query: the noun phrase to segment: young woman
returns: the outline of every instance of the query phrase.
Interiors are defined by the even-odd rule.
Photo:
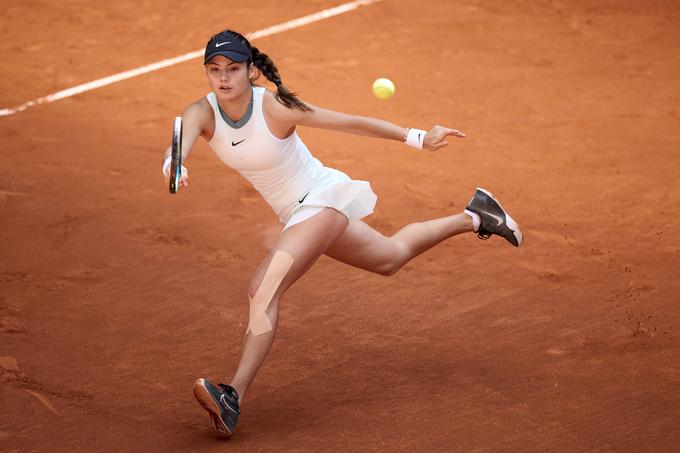
[[[230,436],[235,431],[244,397],[275,338],[280,297],[323,254],[353,266],[384,275],[392,275],[411,259],[449,237],[466,232],[475,232],[483,238],[498,234],[515,246],[522,245],[523,237],[517,224],[487,190],[477,189],[464,212],[429,221],[407,225],[391,237],[386,237],[360,220],[372,212],[377,198],[367,182],[353,180],[340,171],[326,167],[312,156],[295,131],[297,125],[336,130],[342,132],[401,141],[413,147],[433,151],[448,145],[448,137],[464,138],[464,133],[437,125],[428,131],[404,128],[380,119],[350,115],[309,105],[300,100],[284,86],[276,67],[270,58],[253,46],[240,34],[227,30],[212,37],[206,46],[204,64],[211,91],[207,96],[188,106],[183,115],[183,159],[187,158],[198,137],[203,137],[219,158],[250,181],[275,211],[284,226],[278,242],[256,270],[249,285],[250,317],[239,365],[229,385],[214,385],[203,377],[194,384],[194,396],[208,412],[217,430]],[[275,93],[252,84],[260,72],[278,88]],[[169,173],[169,148],[164,155],[163,172],[167,180]],[[188,172],[183,166],[180,187],[188,186]]]

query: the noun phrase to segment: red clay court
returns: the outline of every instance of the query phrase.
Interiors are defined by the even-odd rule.
[[[161,154],[170,141],[172,119],[209,90],[200,58],[0,118],[3,177],[0,182],[0,446],[3,452],[161,451],[166,452],[263,451],[668,452],[680,449],[680,185],[680,3],[676,1],[513,1],[385,0],[327,19],[253,41],[277,63],[285,83],[313,104],[421,128],[442,124],[465,131],[467,138],[435,153],[420,153],[401,144],[303,128],[300,135],[318,159],[355,177],[370,181],[379,198],[376,212],[366,221],[387,235],[405,224],[461,211],[477,185],[492,190],[524,228],[526,244],[517,250],[495,237],[484,243],[472,235],[453,238],[413,261],[393,277],[378,276],[323,258],[283,296],[278,337],[246,400],[238,433],[226,441],[216,437],[206,414],[190,392],[195,378],[224,379],[236,366],[248,314],[246,287],[251,273],[277,237],[280,228],[272,211],[242,177],[223,166],[202,141],[189,160],[192,186],[171,197],[160,174]],[[231,2],[161,2],[157,0],[102,2],[9,2],[0,13],[0,108],[10,108],[67,88],[202,48],[210,35],[227,27],[249,33],[338,5],[342,0]],[[389,76],[397,86],[396,97],[384,102],[371,95],[371,82]]]

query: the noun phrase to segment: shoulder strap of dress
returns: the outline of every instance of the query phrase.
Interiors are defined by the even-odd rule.
[[[211,91],[211,92],[206,95],[206,98],[212,109],[213,110],[214,126],[215,127],[212,139],[211,140],[218,136],[218,132],[223,128],[220,114],[215,93]]]
[[[264,95],[266,89],[263,87],[253,87],[253,103],[255,107],[259,107],[260,110],[262,110]]]
[[[215,111],[217,111],[216,101],[216,97],[215,93],[211,91],[211,92],[206,95],[206,98],[213,109]]]
[[[253,114],[262,119],[264,114],[263,108],[263,104],[265,89],[264,87],[258,87],[254,86],[252,90],[253,94]]]

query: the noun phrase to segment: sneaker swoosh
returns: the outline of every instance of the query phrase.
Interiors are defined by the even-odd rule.
[[[220,401],[222,406],[234,413],[238,414],[227,402],[224,394],[223,393],[220,397]]]
[[[299,203],[302,203],[309,193],[308,191],[303,197],[299,199]]]
[[[242,140],[241,140],[237,142],[232,141],[232,146],[236,146],[246,140],[244,139]]]
[[[497,220],[497,227],[503,224],[504,223],[504,219],[501,217],[497,215],[487,212],[484,213],[486,214]]]
[[[215,46],[217,48],[223,45],[229,44],[232,42],[223,42],[221,43],[216,43]]]

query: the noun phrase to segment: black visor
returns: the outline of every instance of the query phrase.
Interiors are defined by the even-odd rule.
[[[207,64],[210,59],[218,55],[222,55],[235,62],[244,62],[252,59],[252,55],[250,49],[243,43],[239,37],[229,33],[221,33],[211,38],[205,49],[204,64]]]

